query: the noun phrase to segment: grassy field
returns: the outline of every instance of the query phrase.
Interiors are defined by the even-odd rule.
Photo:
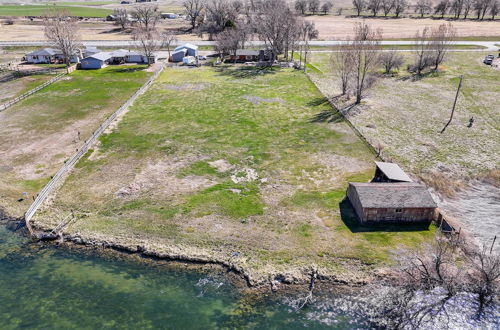
[[[40,75],[36,75],[19,77],[12,80],[0,81],[0,104],[4,103],[40,85],[54,77],[53,75],[44,74]],[[0,73],[0,80],[6,76],[0,72]]]
[[[473,53],[451,53],[439,72],[427,75],[421,79],[415,80],[404,70],[393,77],[384,77],[379,80],[364,102],[351,117],[360,130],[376,144],[385,145],[384,154],[415,173],[439,172],[457,177],[479,176],[499,167],[500,146],[498,140],[500,125],[500,112],[498,103],[500,71],[481,63],[486,53],[475,52]],[[332,77],[328,54],[314,53],[311,62],[319,69],[311,73],[321,89],[330,95],[338,95],[337,81]],[[449,118],[458,82],[458,76],[464,75],[463,87],[460,93],[454,118],[444,135],[439,133]],[[472,128],[467,127],[471,116],[475,121]],[[405,53],[408,62],[411,61],[411,53]]]
[[[26,16],[43,16],[47,10],[57,9],[58,10],[67,10],[70,14],[74,16],[89,17],[104,17],[111,14],[111,10],[99,8],[82,7],[74,6],[54,5],[0,5],[0,16],[11,16],[15,17]]]
[[[373,173],[374,155],[342,120],[332,123],[311,122],[315,115],[332,110],[321,94],[302,72],[274,69],[263,70],[202,67],[198,69],[181,68],[167,69],[147,93],[138,100],[112,132],[102,137],[98,146],[81,160],[49,206],[44,208],[35,219],[37,225],[54,226],[73,209],[77,216],[65,231],[133,246],[144,245],[153,250],[221,260],[231,260],[262,275],[299,268],[315,263],[330,273],[353,274],[353,266],[380,265],[391,261],[390,253],[397,246],[416,247],[433,236],[433,228],[383,228],[376,231],[356,225],[350,206],[343,202],[347,181],[368,181]]]
[[[65,160],[88,138],[99,124],[116,109],[138,88],[145,82],[150,73],[142,71],[142,67],[111,67],[98,71],[77,71],[31,96],[14,106],[0,113],[0,155],[0,208],[4,208],[10,215],[21,216],[29,205],[30,200],[62,165]],[[78,130],[81,134],[78,141]],[[27,192],[27,196],[23,196],[23,192]],[[20,197],[25,200],[19,202]]]

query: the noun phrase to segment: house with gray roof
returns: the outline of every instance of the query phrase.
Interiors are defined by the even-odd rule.
[[[383,182],[355,183],[349,183],[347,191],[347,196],[355,211],[361,223],[371,224],[376,223],[430,223],[434,217],[435,210],[437,206],[426,186],[424,185],[412,182]]]
[[[110,62],[112,57],[110,53],[106,52],[100,52],[85,58],[81,61],[80,65],[80,69],[100,69],[106,67]]]
[[[64,61],[63,53],[60,50],[52,48],[41,48],[43,49],[36,50],[25,55],[26,62],[32,64],[44,64],[59,63],[63,63]],[[70,61],[72,63],[78,63],[82,57],[81,55],[81,51],[77,50],[71,58]]]

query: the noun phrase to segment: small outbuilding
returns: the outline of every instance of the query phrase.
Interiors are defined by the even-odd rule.
[[[412,182],[411,178],[395,163],[383,162],[375,162],[376,166],[376,170],[374,178],[373,177],[372,182],[385,182],[389,183],[402,182]]]
[[[385,182],[373,183],[350,183],[347,192],[347,196],[353,207],[361,223],[367,224],[388,223],[429,223],[433,220],[435,210],[437,206],[426,186],[421,184],[411,182],[389,183]]]
[[[80,64],[80,68],[83,69],[100,69],[106,67],[110,62],[112,57],[110,53],[105,52],[101,52],[90,56],[83,59]]]
[[[176,50],[174,50],[171,56],[171,61],[174,62],[179,63],[177,62],[182,62],[184,57],[186,57],[187,53],[187,49],[185,48],[179,48],[181,49],[176,48]]]

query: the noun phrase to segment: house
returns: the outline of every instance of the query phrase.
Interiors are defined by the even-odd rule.
[[[126,57],[126,62],[129,63],[148,63],[146,56],[138,52],[128,52],[127,56]]]
[[[96,54],[102,51],[95,47],[86,47],[83,51],[83,58],[88,57],[92,55]]]
[[[81,61],[80,66],[81,69],[100,69],[105,67],[110,63],[111,59],[112,58],[110,53],[105,52],[101,52],[96,54],[95,54],[85,58]]]
[[[230,54],[226,60],[226,61],[230,62],[234,62],[236,57],[236,62],[241,63],[247,62],[268,61],[271,59],[271,55],[270,51],[264,50],[255,50],[239,49],[236,51],[236,55],[232,54]]]
[[[375,175],[371,182],[412,182],[411,178],[395,163],[381,162],[375,162],[376,166],[376,170]]]
[[[198,46],[195,45],[190,43],[186,43],[177,47],[174,49],[174,53],[179,50],[186,49],[186,55],[184,56],[193,56],[197,57],[198,55]]]
[[[129,51],[128,50],[120,49],[118,50],[116,50],[110,53],[111,57],[110,62],[112,64],[122,64],[126,62],[126,58],[129,53]]]
[[[61,51],[57,49],[49,48],[45,48],[38,50],[34,51],[25,55],[26,63],[41,64],[64,63],[64,57]],[[71,58],[70,61],[72,63],[78,63],[82,57],[81,55],[81,51],[77,50]]]
[[[388,223],[429,223],[433,220],[435,210],[437,205],[430,194],[425,185],[412,182],[399,182],[395,183],[381,182],[373,182],[369,183],[349,183],[347,191],[347,196],[353,207],[361,223],[367,224]]]

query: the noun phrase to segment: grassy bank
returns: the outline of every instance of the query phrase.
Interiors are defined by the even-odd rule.
[[[145,67],[128,67],[111,67],[97,71],[77,71],[31,96],[0,114],[0,152],[2,156],[0,160],[0,206],[6,209],[11,215],[20,216],[28,208],[31,199],[43,186],[65,161],[106,117],[119,107],[128,97],[146,81],[150,74],[141,70]],[[4,87],[9,88],[8,82]],[[77,138],[80,131],[80,139]]]
[[[369,138],[385,147],[383,154],[415,172],[437,171],[455,176],[478,175],[498,167],[500,150],[498,140],[500,117],[498,102],[500,72],[482,63],[485,53],[450,53],[447,60],[437,73],[429,73],[420,79],[416,79],[403,69],[395,76],[381,77],[352,118],[360,130]],[[330,95],[338,95],[338,84],[332,75],[329,63],[329,54],[313,54],[311,60],[323,73],[311,72],[321,89]],[[464,75],[463,87],[460,93],[453,121],[444,134],[439,133],[449,118],[458,82],[458,76]],[[470,117],[474,117],[474,127],[468,127]],[[411,53],[406,53],[407,64],[412,61]]]
[[[69,12],[71,16],[88,17],[104,17],[112,13],[112,11],[107,9],[99,8],[83,7],[63,5],[55,5],[52,4],[48,5],[0,5],[0,16],[10,16],[14,17],[31,16],[43,16],[47,10],[65,10]]]
[[[416,247],[433,236],[433,228],[380,228],[375,231],[357,226],[349,205],[343,202],[347,181],[368,181],[372,175],[374,156],[342,119],[329,123],[310,121],[318,114],[331,111],[330,105],[302,72],[288,70],[221,67],[215,69],[204,67],[197,69],[167,69],[145,95],[141,97],[123,118],[114,131],[102,137],[99,145],[80,162],[50,205],[42,210],[35,220],[39,226],[54,226],[72,210],[77,215],[65,231],[130,246],[144,245],[148,249],[164,254],[232,262],[265,278],[268,274],[289,271],[316,264],[327,273],[350,275],[352,280],[361,268],[390,263],[392,250],[399,246]]]

